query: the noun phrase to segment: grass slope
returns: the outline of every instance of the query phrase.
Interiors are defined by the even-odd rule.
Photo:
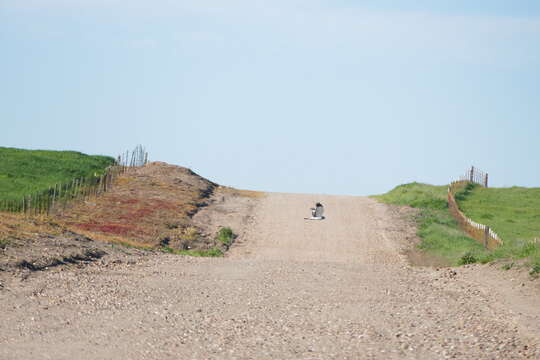
[[[447,200],[447,187],[416,183],[412,183],[399,186],[385,194],[373,197],[383,202],[399,205],[406,205],[421,209],[415,220],[418,225],[418,235],[422,240],[419,247],[428,252],[448,259],[453,265],[475,262],[484,263],[499,259],[507,260],[506,268],[513,266],[513,261],[520,259],[531,268],[531,274],[535,275],[540,273],[540,244],[531,242],[533,238],[540,236],[540,189],[515,188],[499,189],[474,186],[455,195],[461,210],[475,221],[491,226],[504,240],[504,245],[491,252],[487,251],[476,241],[464,235],[448,210]]]
[[[508,258],[513,260],[524,259],[535,269],[540,269],[540,245],[530,242],[535,238],[540,238],[540,188],[524,188],[520,187],[504,188],[490,188],[476,187],[458,202],[461,210],[469,217],[478,222],[489,226],[500,235],[505,244],[488,255],[488,260],[499,258]]]
[[[492,227],[503,239],[513,239],[530,240],[540,236],[540,188],[523,188],[519,187],[505,188],[487,188],[477,187],[463,200],[459,201],[459,205],[462,211],[474,220]]]
[[[446,258],[453,266],[470,260],[469,254],[474,253],[476,257],[485,256],[486,252],[479,243],[463,234],[457,223],[448,210],[447,197],[447,186],[436,186],[418,183],[412,183],[399,186],[385,194],[373,197],[386,203],[398,205],[405,205],[420,209],[419,213],[416,217],[419,238],[423,239],[418,247],[436,256]]]
[[[0,147],[0,200],[17,200],[28,194],[44,190],[57,183],[68,182],[75,178],[101,172],[108,166],[114,163],[114,158],[105,156],[92,156],[72,151],[62,151],[28,150],[12,148]]]

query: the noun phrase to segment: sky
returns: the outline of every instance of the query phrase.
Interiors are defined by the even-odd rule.
[[[91,154],[116,155],[141,143],[148,149],[150,159],[185,166],[217,183],[244,189],[285,192],[366,195],[386,192],[397,185],[414,181],[446,185],[473,165],[489,173],[492,186],[540,186],[540,1],[477,0],[415,1],[366,0],[194,0],[0,0],[0,146],[35,149],[75,150]]]

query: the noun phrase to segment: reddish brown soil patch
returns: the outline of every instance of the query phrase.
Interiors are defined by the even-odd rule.
[[[154,162],[140,168],[134,168],[119,177],[112,190],[92,200],[78,203],[57,216],[58,220],[76,231],[83,231],[87,235],[97,234],[99,238],[107,241],[110,236],[123,238],[134,243],[157,246],[162,245],[185,248],[206,248],[211,246],[208,239],[203,239],[191,225],[191,217],[201,206],[205,206],[216,185],[185,168],[158,162]]]
[[[53,269],[61,265],[82,266],[99,260],[105,263],[113,261],[136,261],[146,253],[135,249],[128,249],[108,244],[69,230],[53,218],[44,216],[34,217],[2,212],[0,216],[0,291],[3,283],[13,280],[13,275],[20,274],[25,278],[29,275],[29,272]],[[111,240],[116,243],[122,242],[120,238],[115,238]],[[107,255],[107,261],[101,258]]]

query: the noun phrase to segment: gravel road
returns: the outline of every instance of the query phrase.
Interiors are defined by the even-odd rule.
[[[83,269],[71,268],[35,273],[26,280],[13,280],[0,288],[0,359],[445,359],[489,359],[540,358],[538,343],[540,336],[535,321],[524,322],[520,316],[537,317],[539,312],[518,315],[491,286],[482,284],[467,275],[473,268],[463,270],[410,267],[402,251],[407,245],[407,224],[387,206],[363,197],[269,194],[260,200],[243,235],[225,258],[192,258],[163,254],[148,256],[136,263],[96,263]],[[325,204],[327,220],[322,221],[304,221],[316,200]]]

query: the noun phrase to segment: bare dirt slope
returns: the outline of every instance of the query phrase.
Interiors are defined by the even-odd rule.
[[[172,255],[156,254],[137,264],[110,264],[105,268],[93,264],[81,270],[62,267],[62,271],[41,272],[23,281],[12,280],[0,292],[0,359],[119,359],[437,359],[448,358],[471,359],[500,359],[539,358],[537,322],[531,321],[539,312],[524,299],[518,310],[488,282],[484,284],[468,274],[475,268],[460,270],[410,267],[402,253],[410,235],[403,220],[386,206],[367,198],[284,194],[269,194],[258,200],[241,241],[236,244],[226,258],[190,258]],[[327,220],[319,222],[307,222],[303,220],[315,200],[325,203]]]
[[[178,249],[187,248],[205,249],[214,245],[207,239],[197,236],[198,229],[193,228],[191,217],[202,207],[208,205],[208,199],[218,186],[185,168],[160,162],[153,162],[141,167],[131,168],[117,179],[111,190],[92,200],[77,203],[61,214],[57,214],[55,220],[63,224],[73,231],[107,242],[125,242],[133,245],[153,247],[163,245]]]
[[[197,226],[191,217],[207,205],[219,194],[228,200],[243,199],[243,194],[220,187],[185,168],[160,162],[154,162],[142,167],[131,168],[117,178],[112,189],[95,197],[69,202],[67,206],[57,205],[49,216],[26,216],[22,214],[0,212],[0,280],[27,270],[35,271],[72,264],[82,265],[103,258],[107,261],[125,260],[134,262],[143,252],[110,245],[119,244],[152,249],[164,247],[180,250],[205,250],[222,246],[215,241],[216,228],[204,232],[206,225]],[[249,209],[241,207],[236,211],[246,213]],[[133,255],[134,259],[123,259],[126,254]]]

